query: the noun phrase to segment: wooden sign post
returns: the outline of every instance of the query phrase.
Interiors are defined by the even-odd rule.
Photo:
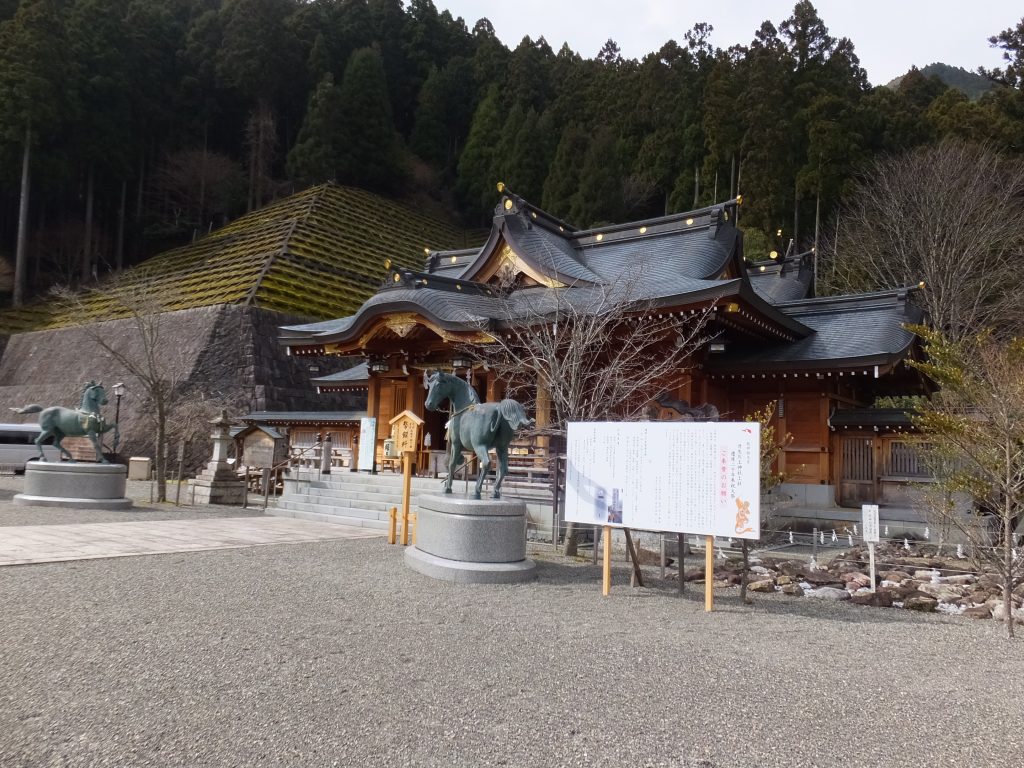
[[[412,467],[413,457],[419,445],[419,432],[425,421],[409,410],[405,410],[390,420],[395,448],[403,457],[403,487],[401,543],[406,546],[409,542],[409,529]]]
[[[709,612],[713,611],[714,597],[714,536],[707,536],[705,546],[705,611]]]
[[[611,526],[603,526],[603,574],[602,591],[604,596],[609,596],[611,587],[611,561],[612,539],[612,530]]]
[[[862,505],[862,514],[863,540],[868,543],[870,564],[869,571],[871,583],[871,592],[876,592],[875,553],[875,544],[880,541],[879,534],[879,509],[878,505]]]

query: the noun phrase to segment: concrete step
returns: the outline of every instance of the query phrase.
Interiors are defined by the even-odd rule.
[[[276,508],[272,507],[267,509],[267,515],[285,517],[327,523],[340,524],[386,531],[390,521],[386,518],[382,520],[376,517],[358,515],[356,510],[352,510],[352,514],[335,514],[318,509],[292,508]]]
[[[378,514],[386,514],[393,507],[401,508],[401,500],[393,501],[371,501],[335,496],[322,496],[300,494],[282,497],[278,502],[279,507],[285,507],[295,504],[300,504],[338,510],[359,509]],[[410,504],[416,506],[415,499]]]
[[[383,473],[374,475],[344,471],[323,475],[316,472],[299,470],[286,478],[284,495],[279,498],[275,507],[268,509],[268,514],[312,520],[367,526],[382,529],[387,527],[390,508],[402,506],[403,478],[401,474]],[[532,513],[545,517],[542,507],[550,504],[550,492],[546,486],[519,482],[510,477],[503,485],[503,497],[519,499],[526,502]],[[417,508],[419,494],[443,493],[443,478],[416,478],[411,483],[411,507]],[[468,484],[463,480],[456,480],[453,486],[455,493],[461,493],[474,488],[475,480],[471,479]]]
[[[317,503],[309,500],[299,499],[286,500],[282,499],[273,509],[280,512],[290,512],[299,511],[337,516],[346,516],[355,518],[375,520],[388,520],[388,510],[368,509],[351,506],[341,506]]]

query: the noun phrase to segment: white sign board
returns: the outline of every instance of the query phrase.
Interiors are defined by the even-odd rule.
[[[757,422],[723,423],[635,422],[580,422],[568,424],[567,441],[568,460],[565,517],[568,521],[660,531],[752,539],[760,538],[760,426]]]
[[[879,542],[879,509],[878,505],[862,505],[862,516],[863,538],[864,542]]]
[[[358,457],[357,469],[361,471],[363,470],[370,471],[374,470],[376,447],[376,418],[370,417],[362,417],[360,424],[359,450]]]

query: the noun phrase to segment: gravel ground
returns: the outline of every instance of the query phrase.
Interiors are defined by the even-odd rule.
[[[599,569],[539,552],[539,580],[529,585],[459,586],[428,579],[403,567],[401,550],[374,539],[0,568],[0,766],[679,766],[709,768],[740,766],[1019,766],[1024,745],[1024,641],[1006,642],[1001,624],[761,595],[751,608],[740,604],[734,590],[719,593],[716,613],[705,615],[699,588],[678,599],[667,586],[630,590],[626,570],[617,568],[612,597],[601,598]]]
[[[10,500],[24,489],[24,476],[0,476],[0,526],[119,522],[153,520],[167,520],[224,517],[258,516],[264,514],[259,506],[247,508],[209,505],[191,507],[186,504],[190,499],[186,488],[182,487],[181,506],[173,505],[174,491],[171,485],[168,489],[169,503],[151,503],[151,484],[147,481],[127,481],[126,496],[134,500],[134,507],[128,510],[103,511],[50,507],[32,507],[16,505]],[[263,501],[254,498],[254,504]]]

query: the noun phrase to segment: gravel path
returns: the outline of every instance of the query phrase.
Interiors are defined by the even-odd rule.
[[[539,581],[529,585],[459,586],[428,579],[403,567],[401,548],[366,540],[14,567],[0,571],[0,766],[669,766],[711,768],[739,766],[1019,766],[1024,742],[1024,642],[1008,643],[998,624],[769,596],[743,607],[732,589],[719,595],[717,612],[705,615],[697,588],[678,600],[666,586],[632,591],[625,570],[617,569],[612,597],[602,599],[598,569],[540,554]]]
[[[174,488],[169,485],[168,494],[172,502],[158,504],[150,501],[151,483],[144,481],[127,481],[126,496],[134,501],[133,509],[110,511],[47,507],[28,507],[14,504],[10,500],[24,489],[24,476],[0,476],[0,527],[8,526],[118,522],[156,520],[200,519],[215,517],[231,517],[258,516],[264,514],[260,505],[248,508],[208,505],[190,507],[186,489],[182,488],[182,506],[174,506]],[[261,498],[253,503],[263,502]]]

